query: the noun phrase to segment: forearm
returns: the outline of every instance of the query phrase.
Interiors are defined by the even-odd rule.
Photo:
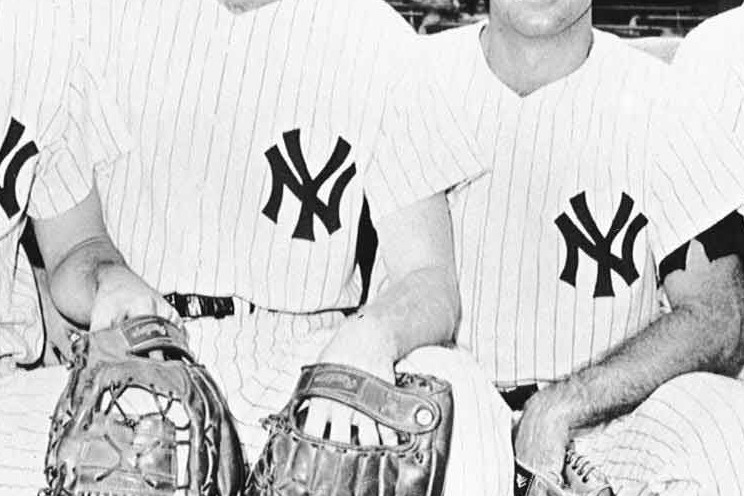
[[[571,428],[579,428],[615,418],[634,409],[661,385],[676,376],[695,371],[704,371],[735,376],[744,364],[742,349],[742,300],[741,281],[733,280],[724,288],[711,289],[715,292],[708,298],[675,306],[670,314],[665,314],[645,329],[622,344],[596,365],[584,369],[544,391],[544,401],[561,410]]]
[[[459,297],[455,277],[448,268],[435,266],[418,269],[408,274],[403,278],[387,287],[386,290],[351,318],[350,326],[342,326],[341,332],[354,332],[358,339],[370,346],[383,346],[381,352],[395,361],[422,346],[433,345],[451,341],[460,312]]]
[[[359,367],[383,377],[391,373],[391,364],[419,347],[450,341],[459,318],[460,302],[455,271],[448,204],[442,193],[420,201],[379,221],[376,225],[380,242],[380,259],[389,278],[389,285],[358,312],[347,319],[321,355],[320,360],[338,361]]]
[[[105,275],[114,271],[124,270],[128,271],[123,258],[107,236],[99,236],[84,240],[76,245],[56,264],[50,268],[50,291],[55,304],[60,312],[66,317],[79,325],[85,326],[89,325],[94,302],[102,280]]]

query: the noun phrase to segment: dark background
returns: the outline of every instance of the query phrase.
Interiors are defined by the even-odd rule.
[[[742,4],[742,0],[703,0],[691,1],[669,0],[593,0],[593,19],[597,27],[628,37],[653,36],[683,36],[691,29],[708,17]],[[397,10],[421,33],[432,33],[476,21],[487,15],[484,0],[459,0],[462,5],[459,11],[452,6],[452,0],[387,0]],[[468,9],[468,2],[475,6]]]

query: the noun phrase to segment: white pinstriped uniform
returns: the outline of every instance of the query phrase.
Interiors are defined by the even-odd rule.
[[[0,225],[0,354],[9,355],[19,363],[30,363],[38,360],[43,344],[44,334],[34,278],[27,258],[19,243],[29,209],[32,185],[39,186],[41,181],[33,181],[42,171],[56,167],[73,167],[118,155],[127,145],[127,136],[111,107],[97,95],[95,78],[88,72],[74,40],[72,5],[69,0],[0,0]],[[27,442],[45,443],[45,436],[27,436],[27,427],[37,425],[39,434],[47,430],[49,409],[36,408],[35,399],[48,385],[54,387],[49,398],[59,394],[59,383],[41,381],[38,392],[30,395],[21,388],[10,400],[0,402],[0,422],[7,427],[0,432],[0,494],[19,494],[14,488],[26,480],[29,471],[21,467],[36,467],[37,488],[44,451],[27,449]],[[48,214],[60,213],[73,205],[66,195],[59,195]],[[0,391],[6,391],[5,385],[14,383],[19,374],[0,379]]]
[[[73,42],[71,2],[64,0],[52,2],[2,0],[0,4],[0,58],[2,65],[0,76],[0,297],[0,356],[11,355],[18,363],[31,363],[38,359],[43,343],[43,332],[34,278],[24,251],[19,249],[19,240],[24,227],[33,179],[37,170],[55,162],[66,163],[73,157],[89,153],[80,134],[74,131],[75,126],[84,123],[99,126],[104,125],[96,119],[90,119],[90,77],[85,71]],[[64,199],[58,199],[56,208],[65,209]],[[99,133],[106,139],[107,131]]]
[[[680,45],[676,53],[673,66],[683,80],[697,89],[699,94],[707,103],[726,129],[733,133],[740,143],[744,143],[744,57],[738,48],[744,40],[744,31],[740,29],[744,19],[744,7],[737,7],[709,19],[690,32]]]
[[[107,79],[136,142],[134,151],[120,161],[96,168],[108,229],[130,266],[160,291],[235,297],[235,315],[223,319],[203,318],[187,322],[193,349],[212,372],[226,394],[250,460],[255,461],[266,438],[258,419],[284,406],[302,364],[313,362],[342,319],[341,313],[325,310],[356,305],[360,295],[359,276],[354,273],[353,258],[363,194],[368,198],[373,220],[481,171],[467,139],[425,81],[416,81],[416,70],[404,71],[415,45],[409,26],[388,6],[378,0],[283,0],[234,16],[216,0],[141,0],[137,1],[79,0],[75,14],[90,47],[92,63]],[[431,347],[417,352],[398,366],[440,375],[454,383],[458,415],[447,482],[449,494],[504,494],[511,489],[511,466],[495,472],[490,463],[477,471],[465,456],[478,449],[482,460],[508,459],[510,452],[509,412],[467,353]],[[316,177],[318,189],[304,193],[318,215],[338,204],[338,219],[312,214],[304,222],[297,190],[276,188],[272,168],[307,184]],[[79,191],[62,180],[57,188]],[[300,154],[309,171],[303,180]],[[59,169],[61,178],[80,176]],[[325,177],[326,164],[334,165]]]
[[[660,314],[655,267],[667,254],[735,209],[743,200],[744,171],[741,153],[700,107],[674,104],[684,100],[675,95],[667,67],[609,34],[595,30],[593,48],[587,61],[576,72],[521,98],[497,79],[488,67],[479,40],[483,23],[435,35],[429,46],[440,83],[465,111],[466,119],[494,172],[450,194],[464,316],[457,340],[474,353],[498,386],[506,387],[555,380],[598,360],[614,345],[642,329]],[[689,471],[683,476],[666,468],[692,460],[680,451],[692,429],[665,433],[678,449],[659,454],[662,464],[649,461],[658,453],[636,451],[633,444],[624,444],[639,421],[672,387],[708,377],[698,375],[671,383],[609,433],[622,432],[621,436],[601,435],[588,444],[625,494],[638,494],[638,484],[658,484],[676,478],[702,486],[700,494],[708,494],[711,472],[724,482],[720,494],[736,494],[735,475],[743,474],[744,450],[731,444],[740,461],[733,465],[684,465]],[[678,394],[673,405],[682,404],[676,419],[696,420],[692,400]],[[721,428],[739,430],[744,424],[733,415],[721,421]],[[636,437],[658,440],[657,448],[669,448],[653,428]],[[713,432],[711,439],[724,454],[728,443]],[[666,489],[670,495],[681,488],[676,484]],[[642,478],[636,469],[646,467]]]

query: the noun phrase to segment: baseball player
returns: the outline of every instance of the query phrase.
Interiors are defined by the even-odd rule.
[[[576,452],[570,463],[584,473],[605,474],[618,494],[741,494],[744,481],[744,388],[732,378],[744,364],[740,337],[742,284],[738,245],[743,226],[741,217],[731,214],[743,200],[742,154],[704,110],[679,90],[664,64],[630,47],[613,35],[592,29],[590,0],[543,1],[494,0],[488,21],[436,35],[428,41],[432,71],[455,100],[495,171],[450,194],[463,313],[457,340],[476,355],[509,402],[524,413],[515,431],[515,455],[525,466],[559,479],[570,440]],[[662,314],[656,290],[661,282],[672,309]]]
[[[10,383],[18,373],[15,369],[39,364],[44,346],[44,328],[33,274],[25,251],[20,245],[29,210],[34,210],[30,202],[32,187],[44,186],[36,179],[44,170],[59,167],[70,167],[81,170],[122,153],[127,145],[127,136],[111,102],[106,101],[75,42],[71,1],[63,0],[0,0],[0,59],[2,63],[0,74],[0,384]],[[0,481],[0,493],[9,485],[22,484],[29,473],[23,466],[38,468],[43,461],[43,455],[24,452],[26,422],[30,417],[41,425],[47,422],[49,411],[36,414],[21,401],[0,404],[0,416],[4,419],[15,419],[16,429],[4,433],[0,442],[0,465],[4,469]],[[49,216],[62,214],[75,203],[62,191],[50,206]],[[11,454],[3,448],[12,443],[19,448]]]
[[[453,383],[456,413],[447,479],[447,494],[504,494],[511,490],[511,467],[495,471],[489,462],[476,471],[468,458],[476,454],[484,461],[510,458],[509,411],[469,355],[453,349],[421,346],[450,341],[459,310],[444,189],[481,171],[466,135],[410,61],[418,60],[414,36],[401,18],[381,0],[153,1],[81,0],[75,3],[79,34],[91,50],[90,62],[107,80],[134,138],[134,150],[118,161],[97,166],[93,191],[67,166],[50,171],[80,202],[67,219],[68,230],[42,222],[36,224],[56,303],[67,317],[95,328],[147,310],[162,312],[161,293],[183,316],[197,358],[209,368],[226,395],[250,461],[256,460],[266,438],[258,420],[282,408],[294,387],[301,365],[322,361],[349,364],[390,380],[394,362],[415,349],[396,367],[435,374]],[[355,313],[362,287],[354,263],[358,223],[365,199],[378,231],[381,258],[394,277],[388,289]],[[3,398],[43,412],[59,393],[63,379],[27,374],[3,389]],[[375,441],[374,424],[317,401],[308,414],[308,430],[321,436],[330,418],[332,439],[348,438],[349,424],[358,424],[361,441]],[[23,446],[9,447],[0,467],[0,481],[7,483],[3,466],[14,463],[16,452],[44,450],[45,438],[28,434]],[[100,254],[97,239],[103,221],[120,253]],[[3,416],[2,433],[21,428]],[[80,225],[97,227],[92,235],[80,235]],[[31,402],[23,391],[44,391]],[[41,190],[38,208],[46,204]],[[95,212],[100,197],[102,215]]]
[[[744,59],[736,46],[744,40],[744,32],[739,28],[744,19],[744,7],[737,7],[709,19],[690,32],[680,46],[674,59],[674,68],[679,74],[680,79],[693,86],[710,107],[726,129],[735,135],[738,143],[744,144],[744,128],[742,124],[741,110],[744,99],[744,81],[741,76],[744,71]]]

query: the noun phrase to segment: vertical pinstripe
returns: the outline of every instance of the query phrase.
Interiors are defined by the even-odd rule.
[[[21,139],[0,165],[3,202],[15,195],[19,211],[8,220],[3,210],[0,214],[0,355],[12,355],[14,360],[23,363],[36,362],[43,347],[44,333],[34,277],[28,259],[18,243],[29,212],[45,216],[59,214],[80,200],[91,184],[92,162],[119,154],[127,146],[126,137],[116,116],[97,94],[96,79],[86,70],[84,59],[75,46],[71,2],[66,0],[0,0],[0,141],[4,140],[11,121],[15,120],[24,126]],[[13,397],[4,399],[0,408],[0,494],[36,493],[42,481],[41,469],[48,428],[48,416],[66,375],[62,370],[39,371],[32,384],[17,380],[18,374],[0,378],[0,391]],[[28,159],[21,168],[13,191],[6,175],[11,159],[28,142],[34,142],[40,153]],[[56,166],[63,166],[68,172],[64,182],[56,182]],[[37,209],[37,200],[44,199],[45,208]]]
[[[134,269],[161,290],[239,296],[266,308],[302,312],[353,305],[359,297],[358,283],[350,284],[356,220],[361,207],[362,192],[375,199],[372,210],[377,218],[423,194],[448,186],[474,167],[458,151],[429,165],[426,142],[442,134],[440,121],[423,134],[418,128],[407,133],[402,122],[408,109],[394,110],[399,103],[391,88],[405,86],[396,67],[402,52],[412,51],[413,39],[394,12],[368,0],[352,3],[333,0],[284,0],[235,17],[215,0],[123,2],[79,0],[81,31],[89,34],[95,64],[102,69],[139,140],[139,148],[124,161],[100,172],[107,218],[115,240]],[[347,164],[355,163],[364,182],[352,181],[341,202],[342,228],[331,236],[317,222],[315,243],[291,238],[300,203],[286,193],[276,226],[260,212],[268,199],[271,177],[264,153],[275,143],[285,152],[281,133],[300,128],[300,140],[312,177],[318,173],[340,136],[353,145]],[[415,172],[402,190],[395,176]],[[381,125],[395,130],[396,136],[381,135]],[[373,33],[371,27],[386,23],[386,33]],[[321,199],[327,195],[327,184],[319,193]],[[396,164],[380,163],[383,156]],[[401,147],[410,148],[398,156]]]
[[[633,53],[612,36],[596,31],[593,52],[580,70],[525,97],[517,96],[495,78],[486,64],[478,40],[482,24],[433,36],[429,49],[436,55],[440,82],[455,98],[486,156],[491,158],[493,173],[450,193],[463,305],[463,320],[458,341],[473,351],[498,385],[507,386],[558,379],[598,359],[615,344],[648,325],[660,312],[656,289],[656,265],[670,252],[741,204],[742,156],[734,141],[715,123],[711,113],[688,100],[685,86],[675,84],[668,69],[645,56]],[[705,374],[690,374],[666,383],[633,413],[578,439],[578,450],[609,476],[620,496],[741,494],[744,477],[744,402],[744,383]],[[594,297],[597,263],[580,250],[575,287],[559,279],[567,254],[566,242],[553,221],[563,212],[578,220],[567,200],[585,191],[588,208],[603,236],[607,233],[624,192],[635,200],[631,218],[641,212],[650,220],[637,239],[633,257],[641,277],[629,285],[613,275],[614,297]],[[612,245],[612,253],[620,253],[623,230]],[[740,45],[725,41],[739,53]],[[741,33],[741,22],[730,28]]]
[[[744,34],[740,28],[744,17],[744,7],[739,7],[709,19],[691,32],[681,44],[675,56],[674,67],[679,73],[680,79],[695,89],[715,113],[725,128],[733,133],[740,143],[744,143],[744,60],[738,47],[744,40]]]
[[[360,294],[358,275],[353,270],[353,256],[363,197],[368,197],[373,220],[480,172],[470,137],[457,127],[457,120],[414,65],[418,45],[408,25],[381,0],[280,0],[236,17],[215,0],[74,0],[79,32],[89,47],[91,65],[102,72],[136,141],[132,152],[115,163],[97,166],[97,179],[111,236],[133,269],[160,291],[235,296],[236,314],[220,320],[205,318],[187,322],[191,346],[225,391],[250,460],[256,459],[265,439],[258,419],[282,408],[293,388],[301,365],[314,361],[343,318],[340,312],[324,311],[356,304]],[[285,134],[296,129],[311,178],[317,177],[341,137],[352,146],[349,157],[319,190],[318,198],[325,202],[336,179],[354,163],[357,171],[340,200],[341,227],[332,235],[314,218],[314,242],[293,237],[301,203],[285,188],[276,224],[263,213],[272,189],[272,176],[266,154],[274,145],[285,158],[291,153]],[[458,387],[460,430],[465,431],[459,447],[462,456],[480,443],[491,447],[495,459],[510,458],[508,411],[485,378],[465,371],[478,368],[467,354],[454,352],[420,364],[425,370],[447,372]],[[494,474],[492,464],[476,470],[460,455],[447,478],[454,494],[505,495],[512,486],[509,469]],[[77,192],[74,170],[54,168],[62,183]],[[465,427],[478,427],[483,435],[477,439]],[[15,452],[11,446],[1,453],[11,458]],[[19,380],[32,382],[36,379],[23,375]]]
[[[576,72],[521,98],[490,73],[478,41],[483,23],[432,36],[429,48],[445,71],[435,69],[441,85],[463,98],[456,101],[486,157],[491,157],[493,172],[450,194],[463,307],[459,342],[472,351],[498,384],[505,387],[557,379],[602,357],[608,349],[643,328],[658,315],[655,265],[668,253],[740,205],[744,171],[729,168],[742,159],[738,150],[695,108],[680,107],[664,92],[673,93],[667,67],[644,55],[633,52],[612,35],[596,31],[591,57]],[[633,245],[633,261],[641,277],[629,284],[612,272],[613,297],[594,296],[599,263],[580,249],[575,287],[559,278],[567,259],[567,243],[554,221],[564,212],[581,231],[583,226],[568,200],[584,192],[588,209],[602,236],[606,236],[625,193],[634,201],[629,220],[614,240],[611,253],[619,257],[629,224],[640,213],[650,220]]]
[[[108,146],[118,146],[109,130],[105,129],[107,116],[88,100],[90,82],[74,44],[71,3],[65,0],[34,0],[28,1],[2,0],[0,4],[0,59],[3,63],[0,79],[0,93],[2,100],[0,107],[0,141],[4,140],[13,120],[24,126],[20,138],[0,164],[0,172],[3,200],[16,197],[18,211],[8,218],[5,212],[0,213],[0,355],[11,354],[17,360],[24,363],[35,361],[42,348],[43,332],[34,279],[25,252],[19,249],[19,240],[25,224],[27,208],[37,193],[31,194],[32,179],[36,176],[35,189],[42,195],[46,195],[53,209],[47,213],[57,213],[75,204],[65,187],[53,194],[42,179],[47,168],[60,161],[69,164],[70,171],[69,183],[83,184],[83,153],[88,153],[83,143],[89,140],[92,147],[103,146],[97,151],[90,151],[92,156]],[[39,153],[31,156],[21,167],[13,189],[12,176],[8,171],[15,156],[29,143],[34,143]]]
[[[620,496],[649,494],[697,496],[742,494],[744,490],[744,383],[738,380],[704,373],[695,373],[682,376],[663,385],[633,413],[614,422],[606,428],[579,438],[577,448],[611,478]]]

